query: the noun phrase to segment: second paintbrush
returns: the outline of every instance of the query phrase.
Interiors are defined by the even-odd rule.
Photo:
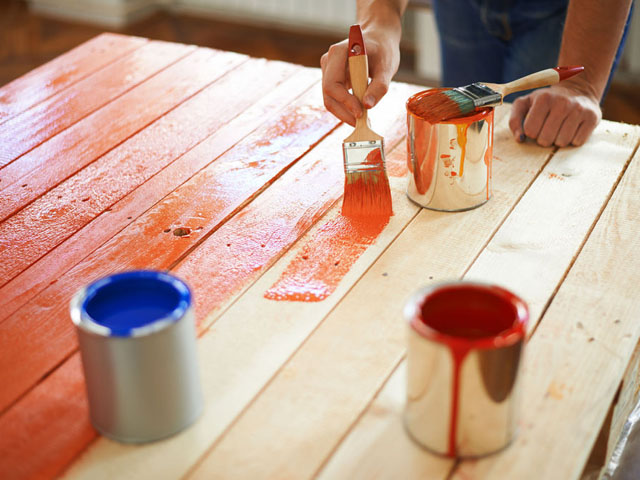
[[[363,106],[363,115],[356,120],[356,126],[353,133],[343,141],[343,146],[345,177],[345,186],[342,210],[343,215],[352,217],[367,216],[392,215],[391,193],[385,167],[383,138],[372,130],[369,126],[367,111]],[[348,67],[353,92],[362,105],[364,95],[368,85],[368,64],[366,52],[361,30],[359,25],[354,25],[350,27],[349,38]]]
[[[474,83],[470,85],[444,90],[438,94],[426,96],[422,102],[415,102],[412,112],[433,124],[470,113],[479,108],[500,105],[503,101],[504,96],[516,92],[551,85],[573,76],[583,71],[585,67],[579,66],[567,66],[546,69],[526,76],[505,84],[481,83]]]

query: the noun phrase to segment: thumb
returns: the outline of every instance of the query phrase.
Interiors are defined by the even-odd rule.
[[[376,105],[387,92],[389,87],[389,81],[384,80],[378,77],[374,77],[365,92],[363,99],[363,103],[365,108],[369,109]]]
[[[526,139],[524,132],[523,123],[532,103],[531,95],[527,95],[522,97],[517,98],[514,102],[511,110],[511,114],[509,122],[509,127],[518,142],[522,142]]]

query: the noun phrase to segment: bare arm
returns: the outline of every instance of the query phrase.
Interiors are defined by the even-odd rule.
[[[357,20],[362,28],[368,56],[371,82],[364,96],[364,106],[371,109],[387,92],[390,81],[398,69],[400,56],[399,47],[401,32],[401,18],[409,0],[357,0]],[[362,115],[362,105],[348,90],[350,86],[347,67],[347,41],[345,40],[331,46],[321,59],[323,78],[322,85],[325,105],[328,110],[345,122],[355,125],[355,119]]]
[[[599,104],[604,92],[629,11],[631,0],[616,0],[612,2],[600,0],[571,0],[568,8],[558,65],[583,65],[585,69],[584,73],[559,84],[517,99],[514,104],[509,125],[517,140],[524,141],[524,134],[544,146],[582,145],[592,133],[602,116]]]

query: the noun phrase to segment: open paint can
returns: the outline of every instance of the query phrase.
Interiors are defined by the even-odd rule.
[[[88,396],[91,423],[100,433],[117,441],[137,443],[157,440],[176,433],[190,425],[201,414],[203,405],[197,361],[195,324],[190,291],[182,281],[167,273],[152,271],[131,271],[102,278],[77,292],[71,302],[71,316],[77,331]]]
[[[501,450],[511,442],[516,433],[520,366],[526,334],[526,325],[529,316],[526,304],[512,293],[500,287],[483,283],[453,282],[419,290],[406,304],[404,314],[408,327],[408,355],[407,398],[404,416],[405,427],[411,437],[419,444],[433,452],[451,457],[479,457]]]
[[[413,201],[423,207],[441,211],[461,211],[477,207],[488,201],[491,196],[491,171],[493,151],[493,131],[494,113],[492,108],[485,108],[468,115],[433,124],[414,113],[415,106],[432,95],[440,93],[444,89],[432,89],[415,94],[409,98],[406,105],[408,129],[407,141],[408,159],[408,180],[407,195]]]

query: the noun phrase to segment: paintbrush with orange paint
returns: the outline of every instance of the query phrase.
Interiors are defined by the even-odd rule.
[[[495,106],[502,104],[504,96],[516,92],[551,85],[573,76],[583,71],[585,67],[579,66],[566,66],[546,69],[526,76],[505,84],[481,83],[474,83],[470,85],[448,89],[436,94],[425,96],[423,100],[412,105],[412,112],[433,124],[470,113],[479,108]]]
[[[392,214],[392,205],[390,187],[385,167],[383,138],[370,129],[367,114],[367,110],[363,108],[363,115],[356,120],[356,126],[352,134],[344,140],[343,146],[345,177],[345,185],[342,212],[344,216],[373,216],[384,215],[388,216]],[[348,60],[350,79],[353,92],[361,103],[368,84],[368,62],[360,25],[351,25],[349,35],[349,43]]]

